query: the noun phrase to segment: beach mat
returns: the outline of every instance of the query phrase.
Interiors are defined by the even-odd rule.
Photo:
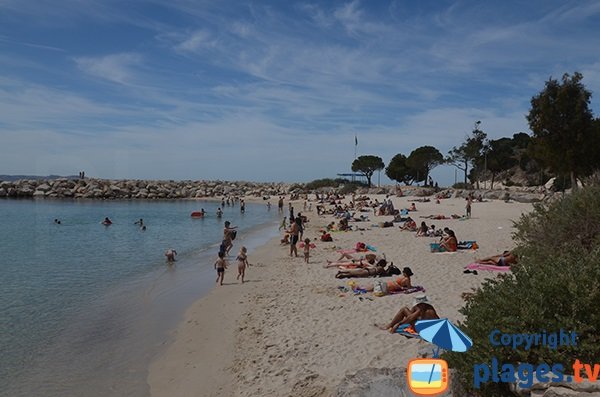
[[[500,272],[507,272],[511,271],[510,266],[489,265],[476,263],[472,263],[466,266],[465,265],[465,269],[472,270],[484,270]]]

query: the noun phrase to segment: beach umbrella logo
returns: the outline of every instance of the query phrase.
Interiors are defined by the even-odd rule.
[[[466,352],[473,344],[471,339],[463,332],[446,318],[442,319],[428,320],[419,321],[414,325],[421,338],[445,350],[448,350],[456,352]]]

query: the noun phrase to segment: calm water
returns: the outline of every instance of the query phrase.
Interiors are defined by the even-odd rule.
[[[276,233],[277,209],[268,212],[265,205],[246,204],[246,214],[240,214],[239,207],[225,207],[224,217],[218,220],[214,215],[220,203],[185,201],[160,202],[31,201],[0,200],[0,271],[0,396],[147,396],[146,373],[148,363],[165,341],[167,333],[181,318],[184,309],[213,285],[215,277],[212,266],[222,235],[222,221],[229,220],[240,229],[232,254],[243,244],[251,248],[265,242]],[[179,253],[175,266],[166,266],[163,252],[171,246]],[[189,214],[203,207],[208,212],[206,219],[192,219]],[[148,228],[143,231],[133,223],[141,217]],[[99,223],[107,216],[114,222],[107,228]],[[56,217],[62,221],[60,225],[53,222]]]

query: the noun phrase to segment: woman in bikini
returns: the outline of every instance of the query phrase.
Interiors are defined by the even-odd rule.
[[[400,291],[412,287],[411,280],[411,276],[414,275],[412,271],[409,267],[404,267],[403,271],[401,276],[387,280],[386,283],[387,293],[392,293]],[[357,286],[357,288],[367,290],[365,291],[371,292],[374,290],[374,286],[375,285],[371,284],[366,286]]]
[[[457,239],[453,230],[448,229],[447,232],[446,230],[447,235],[442,241],[440,244],[440,251],[445,252],[456,252],[457,250],[458,243]]]
[[[249,264],[247,258],[247,251],[246,247],[242,247],[236,259],[238,262],[238,274],[237,279],[239,280],[241,276],[241,282],[244,283],[245,272],[246,268]]]
[[[374,266],[365,266],[362,268],[353,269],[345,270],[341,270],[334,276],[337,278],[360,278],[380,276],[384,276],[387,274],[385,270],[385,266],[387,265],[387,260],[382,259]]]
[[[508,251],[504,251],[501,255],[497,255],[482,259],[477,260],[476,263],[487,265],[502,266],[509,266],[513,264],[517,263],[517,258],[512,252]]]

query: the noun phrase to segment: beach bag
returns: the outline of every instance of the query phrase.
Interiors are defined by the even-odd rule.
[[[376,296],[381,297],[386,295],[387,293],[387,283],[384,281],[380,280],[376,280],[374,281],[374,285],[373,294]]]
[[[363,251],[363,252],[367,250],[367,247],[365,243],[359,242],[356,244],[355,250],[359,252]]]
[[[401,270],[396,267],[395,265],[391,264],[390,264],[387,269],[388,276],[397,275],[398,275],[402,274]]]

